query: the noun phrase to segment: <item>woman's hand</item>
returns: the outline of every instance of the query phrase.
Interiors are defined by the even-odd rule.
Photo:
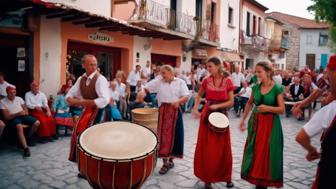
[[[201,116],[200,112],[196,109],[193,109],[193,112],[194,118],[199,119]]]
[[[215,110],[219,109],[219,106],[215,104],[214,105],[210,105],[209,108],[211,110]]]
[[[265,112],[269,112],[268,106],[266,105],[260,105],[257,107],[258,111],[258,112],[265,113]]]
[[[240,130],[244,132],[247,128],[246,129],[245,120],[242,120],[240,124]]]

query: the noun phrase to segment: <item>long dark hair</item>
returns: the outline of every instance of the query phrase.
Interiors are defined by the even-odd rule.
[[[220,74],[224,76],[225,78],[230,76],[230,73],[225,70],[221,61],[218,57],[212,57],[208,59],[207,62],[211,62],[217,66],[220,66]]]

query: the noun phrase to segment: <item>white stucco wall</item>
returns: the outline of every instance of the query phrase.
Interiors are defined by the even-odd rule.
[[[250,32],[252,35],[253,31],[253,16],[256,16],[256,20],[257,22],[256,26],[258,29],[258,19],[260,16],[262,24],[261,25],[261,36],[265,36],[266,31],[266,27],[264,15],[259,14],[254,11],[248,7],[247,6],[243,6],[243,15],[242,28],[241,28],[245,33],[246,35],[246,30],[247,16],[247,12],[251,13],[250,14]]]
[[[196,14],[196,0],[177,0],[177,10],[182,12],[183,13],[190,16],[195,16]],[[181,9],[179,10],[179,5],[181,5]]]
[[[97,1],[85,0],[44,0],[42,1],[56,3],[61,3],[67,5],[73,6],[80,9],[93,13],[107,17],[111,17],[111,4],[112,0],[101,0]]]
[[[146,38],[142,37],[134,36],[134,42],[133,49],[134,47],[133,54],[134,52],[133,59],[133,68],[134,70],[136,65],[140,65],[142,68],[145,67],[147,61],[151,61],[151,38]],[[137,53],[139,53],[139,58],[136,57]]]
[[[239,44],[239,15],[239,6],[240,0],[223,0],[221,3],[221,10],[222,10],[220,14],[220,47],[222,48],[226,48],[232,50],[237,50],[238,52]],[[228,21],[229,7],[233,8],[233,24],[229,26]]]
[[[41,84],[40,88],[42,92],[49,96],[50,94],[55,95],[59,89],[61,84],[61,30],[60,23],[59,19],[46,19],[43,17],[41,17],[40,32],[40,80]]]
[[[300,38],[300,44],[299,63],[299,68],[301,69],[305,67],[306,63],[306,54],[315,54],[315,69],[319,68],[321,64],[321,54],[328,54],[328,59],[332,54],[331,49],[327,46],[319,46],[319,37],[320,33],[327,34],[328,34],[328,30],[321,30],[315,29],[317,30],[299,30],[301,31]],[[311,44],[308,44],[307,41],[308,36],[311,36]]]
[[[151,0],[165,6],[169,8],[170,8],[170,0]]]

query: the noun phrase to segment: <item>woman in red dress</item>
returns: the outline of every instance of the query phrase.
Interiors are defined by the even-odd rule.
[[[234,103],[234,97],[233,93],[234,87],[233,83],[228,74],[222,71],[221,62],[218,58],[210,58],[207,64],[207,68],[210,74],[210,76],[204,79],[201,86],[197,97],[195,101],[194,112],[195,118],[200,117],[200,124],[194,160],[194,174],[205,183],[205,188],[210,189],[212,188],[211,183],[220,182],[227,182],[227,187],[229,188],[233,187],[232,178],[232,156],[230,136],[230,131],[229,127],[225,132],[216,132],[209,128],[208,117],[211,112],[221,112],[226,114],[226,108],[232,107]],[[206,103],[201,114],[198,111],[200,99],[205,93]]]

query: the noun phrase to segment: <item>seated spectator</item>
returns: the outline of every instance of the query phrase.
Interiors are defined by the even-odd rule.
[[[127,98],[126,84],[124,82],[125,79],[123,78],[126,78],[125,73],[122,71],[118,71],[116,75],[115,81],[116,83],[116,88],[119,93],[119,98],[120,96],[119,102],[117,102],[117,104],[118,108],[124,119],[127,119],[127,105],[126,96]]]
[[[0,138],[2,134],[5,127],[5,123],[1,120],[0,121]]]
[[[37,134],[42,139],[52,139],[49,137],[55,136],[55,138],[57,138],[56,131],[56,124],[54,118],[53,118],[49,107],[47,98],[45,94],[39,90],[39,83],[35,81],[31,83],[31,91],[30,91],[25,94],[25,98],[26,104],[29,110],[29,114],[40,121],[41,124]],[[43,140],[40,142],[44,142]]]
[[[129,103],[129,111],[128,111],[130,115],[130,120],[132,120],[132,110],[138,108],[144,108],[146,106],[146,102],[144,100],[145,97],[140,95],[137,95],[135,101]]]
[[[119,102],[120,96],[119,92],[118,92],[116,87],[117,85],[115,81],[111,81],[113,82],[110,82],[110,97],[111,97],[109,105],[110,111],[107,112],[111,112],[111,120],[119,121],[122,120],[122,117],[120,112],[118,108],[117,107],[117,103]]]
[[[34,133],[38,130],[40,123],[39,121],[32,117],[28,115],[28,111],[22,98],[16,96],[16,90],[15,86],[8,86],[6,89],[7,97],[3,98],[0,102],[0,109],[1,109],[7,126],[10,127],[14,127],[16,128],[19,141],[20,144],[23,149],[23,154],[26,158],[30,156],[30,151],[28,147],[28,145],[32,146],[33,144],[32,137]],[[26,126],[31,127],[30,130],[27,140],[24,134],[24,127],[28,127]]]
[[[9,83],[5,81],[5,77],[3,73],[1,71],[0,74],[0,100],[5,97],[7,96],[6,89],[10,84]]]
[[[296,102],[300,101],[304,99],[304,88],[300,83],[300,79],[299,77],[295,77],[294,79],[294,83],[289,87],[288,95],[286,95],[285,100],[288,101],[292,102]],[[286,116],[289,117],[291,113],[291,108],[292,110],[293,105],[288,105],[287,103],[286,108]]]
[[[247,102],[250,97],[252,92],[252,88],[248,86],[248,85],[246,81],[245,81],[241,84],[243,84],[243,87],[235,97],[234,102],[234,109],[236,113],[237,117],[240,117],[240,113],[245,111],[244,110],[244,109]]]
[[[312,75],[306,73],[306,74],[303,75],[303,82],[304,92],[303,94],[304,98],[307,98],[314,90],[318,90],[318,88],[313,82],[313,80]],[[303,107],[303,112],[301,117],[299,117],[299,120],[304,120],[305,118],[305,111],[307,108],[309,113],[308,120],[309,120],[311,116],[312,110],[312,104],[308,104],[307,106]]]
[[[287,71],[284,71],[283,74],[282,85],[286,87],[290,85],[292,83],[292,79]]]
[[[70,112],[70,109],[65,98],[66,90],[67,89],[62,87],[59,92],[54,101],[52,105],[53,109],[55,112],[55,120],[57,128],[56,127],[56,132],[57,136],[59,134],[58,131],[59,126],[64,126],[65,128],[65,134],[67,134],[67,127],[73,127],[74,125],[74,123],[72,115]]]

